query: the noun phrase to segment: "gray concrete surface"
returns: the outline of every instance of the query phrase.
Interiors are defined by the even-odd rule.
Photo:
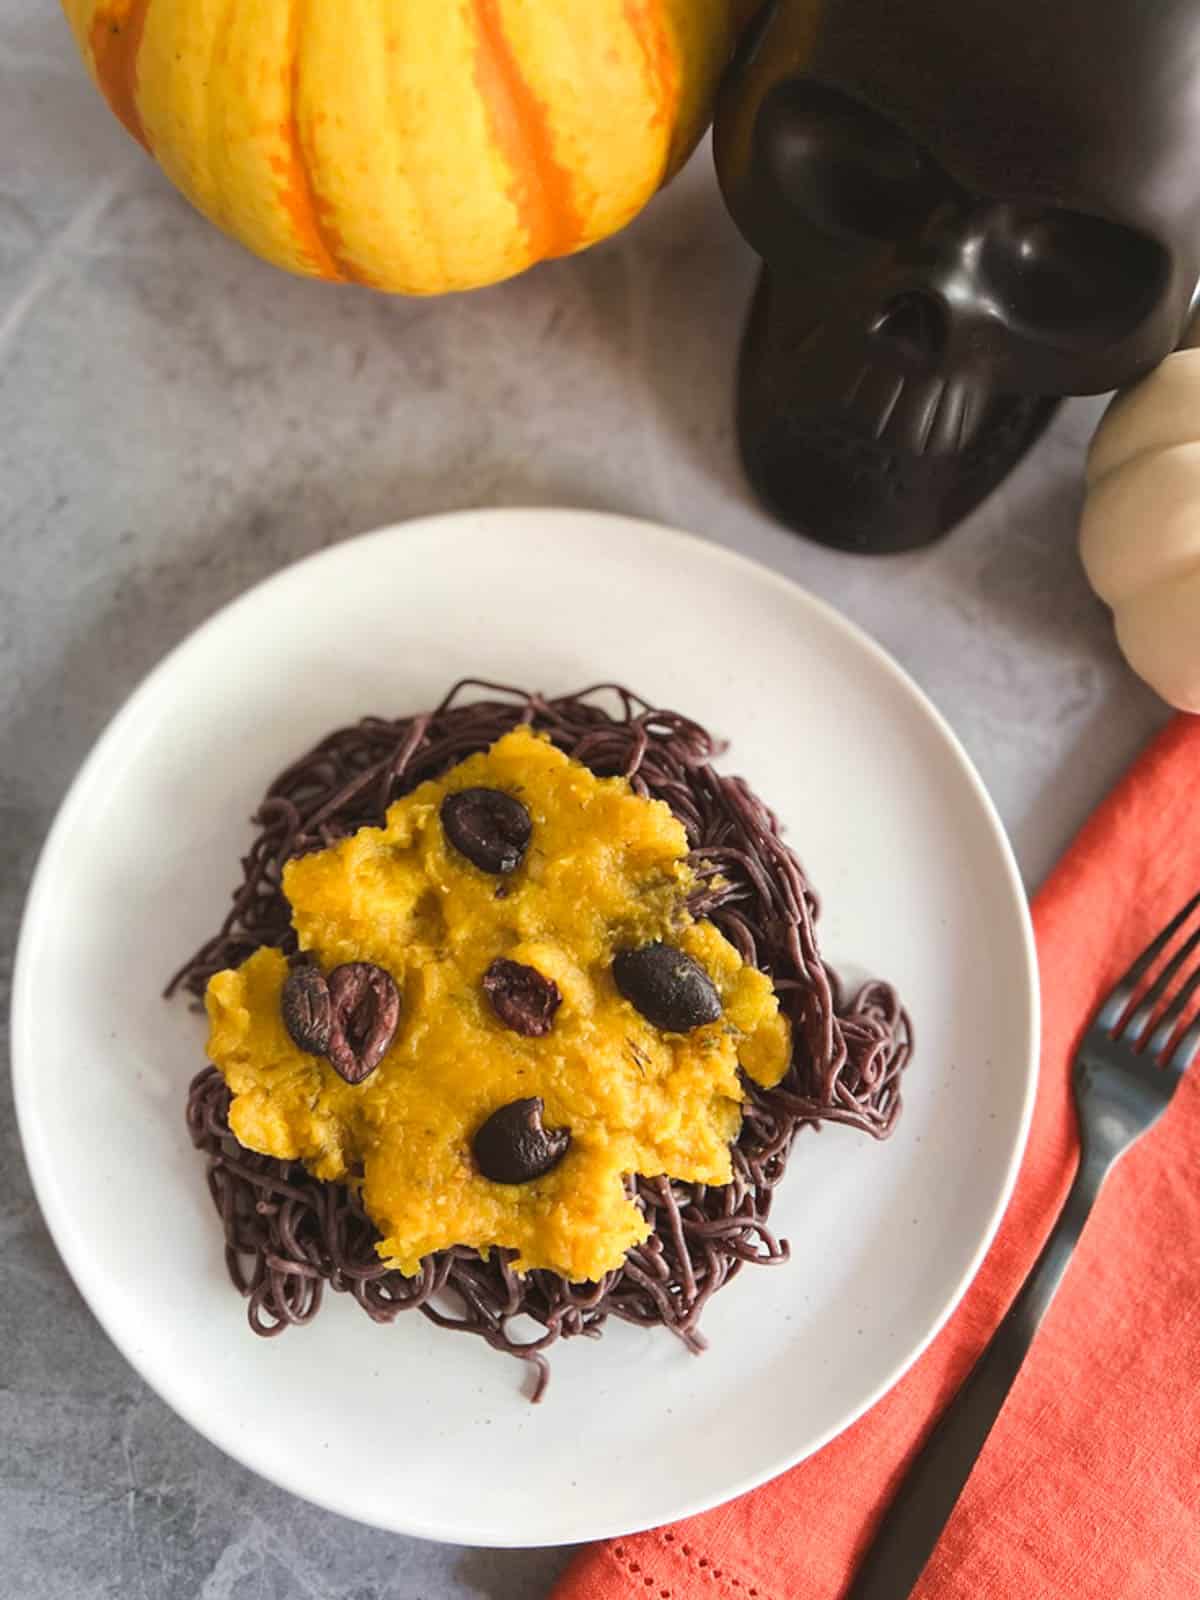
[[[50,0],[0,0],[0,951],[5,989],[26,882],[53,811],[95,735],[144,672],[200,619],[278,566],[359,530],[414,515],[475,504],[577,504],[655,517],[744,550],[832,600],[891,649],[948,715],[990,785],[1032,885],[1165,711],[1119,662],[1103,608],[1088,593],[1073,550],[1081,458],[1099,402],[1075,403],[1005,490],[941,547],[883,564],[827,554],[772,525],[744,491],[729,420],[731,368],[754,265],[721,211],[706,150],[628,234],[591,253],[474,297],[409,303],[287,279],[253,260],[194,215],[100,106],[78,66],[65,24]],[[0,1594],[15,1600],[158,1597],[182,1600],[524,1600],[544,1594],[565,1560],[563,1552],[462,1552],[378,1534],[305,1506],[230,1463],[176,1420],[115,1353],[68,1281],[40,1219],[21,1158],[6,1077],[0,1088]]]

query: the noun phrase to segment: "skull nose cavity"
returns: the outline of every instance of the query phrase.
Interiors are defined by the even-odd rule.
[[[927,365],[941,357],[948,339],[948,317],[945,307],[934,296],[918,291],[910,291],[897,296],[884,307],[870,327],[874,338],[908,360]]]

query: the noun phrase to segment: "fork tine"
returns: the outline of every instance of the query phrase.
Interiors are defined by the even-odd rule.
[[[1186,1072],[1200,1053],[1200,1020],[1197,1020],[1183,1035],[1166,1063],[1166,1068],[1180,1077]],[[1200,974],[1196,980],[1200,983]]]
[[[1121,1032],[1135,1048],[1139,1048],[1157,1009],[1170,984],[1187,960],[1200,945],[1200,928],[1197,929],[1171,959],[1142,998]],[[1160,1025],[1173,1017],[1171,1032],[1198,978],[1190,980],[1192,988],[1187,988],[1175,999],[1159,1020]],[[1166,1039],[1160,1040],[1161,1026],[1155,1028],[1155,1036],[1150,1048],[1156,1052],[1165,1046]]]
[[[1193,897],[1160,934],[1135,961],[1113,988],[1096,1018],[1096,1024],[1111,1033],[1120,1021],[1133,995],[1136,985],[1200,904],[1200,893]]]
[[[1190,1001],[1200,987],[1200,966],[1185,982],[1158,1019],[1148,1048],[1151,1055],[1159,1057],[1167,1050]]]

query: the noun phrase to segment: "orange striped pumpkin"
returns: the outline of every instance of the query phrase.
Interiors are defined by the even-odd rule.
[[[583,249],[627,224],[683,161],[707,123],[712,97],[746,0],[62,0],[87,68],[114,112],[202,213],[258,254],[293,272],[416,295],[471,288],[512,276],[539,261]]]

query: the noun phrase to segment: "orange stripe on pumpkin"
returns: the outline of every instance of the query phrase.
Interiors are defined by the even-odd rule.
[[[150,146],[137,104],[137,63],[150,0],[108,0],[94,13],[89,36],[89,44],[98,85],[111,109],[133,137],[149,151]]]
[[[685,132],[679,125],[678,115],[681,85],[678,59],[663,18],[661,0],[625,0],[624,11],[626,22],[636,38],[644,58],[647,82],[655,98],[656,108],[651,121],[651,127],[670,126],[670,140],[664,164],[664,177],[675,167]]]
[[[504,29],[499,0],[472,0],[478,40],[475,62],[476,81],[485,104],[493,135],[513,176],[509,191],[534,261],[568,254],[582,243],[586,229],[576,206],[572,175],[555,159],[553,134],[547,110],[531,89]]]
[[[294,0],[287,46],[289,111],[279,127],[285,154],[270,163],[280,180],[278,198],[291,223],[301,250],[309,259],[318,277],[329,281],[365,282],[343,256],[344,245],[335,228],[327,219],[328,205],[320,196],[304,145],[298,120],[300,41],[305,0]]]

